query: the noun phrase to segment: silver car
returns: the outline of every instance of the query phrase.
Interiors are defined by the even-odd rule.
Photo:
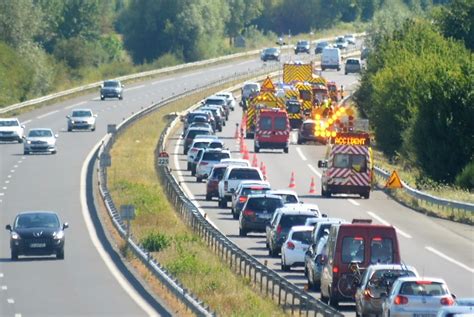
[[[123,98],[123,90],[124,86],[120,81],[116,80],[105,80],[101,86],[100,92],[100,96],[101,100],[105,100],[105,98],[117,98],[120,100],[124,99]]]
[[[67,120],[67,129],[69,132],[75,129],[83,129],[88,130],[95,131],[96,127],[96,119],[97,115],[93,113],[91,109],[74,109],[71,114],[66,116]]]
[[[362,276],[360,285],[359,285],[355,294],[356,312],[359,316],[366,316],[370,314],[380,315],[382,312],[382,307],[383,299],[381,296],[382,293],[389,294],[393,284],[398,278],[405,277],[417,277],[418,273],[414,267],[398,264],[376,264],[369,266]]]
[[[411,316],[436,317],[438,310],[445,306],[451,306],[456,303],[444,280],[437,278],[402,277],[396,280],[388,297],[386,297],[382,305],[384,317],[406,317]]]
[[[58,135],[54,133],[51,129],[43,128],[37,128],[29,130],[24,142],[24,154],[26,155],[32,153],[47,153],[56,154],[57,150],[56,149],[56,140]]]

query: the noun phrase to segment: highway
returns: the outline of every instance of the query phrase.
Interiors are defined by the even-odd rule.
[[[397,203],[380,190],[373,191],[369,200],[362,199],[357,196],[341,196],[330,198],[321,198],[320,181],[321,171],[317,166],[318,160],[324,158],[325,146],[312,144],[302,145],[292,144],[288,155],[281,151],[263,150],[257,155],[258,167],[262,161],[267,168],[268,180],[274,189],[288,189],[291,173],[295,173],[296,190],[305,203],[314,203],[330,217],[344,218],[350,221],[354,218],[372,219],[374,223],[394,225],[397,229],[402,259],[407,264],[414,265],[422,276],[442,277],[446,280],[452,293],[459,297],[474,297],[474,260],[473,227],[425,216]],[[182,155],[181,140],[176,141],[174,137],[166,149],[172,154],[172,167],[176,176],[182,182],[182,186],[207,215],[211,222],[249,254],[260,260],[293,283],[301,287],[306,284],[303,268],[292,268],[291,272],[282,272],[280,258],[271,258],[265,246],[265,234],[251,234],[247,237],[239,237],[238,220],[233,219],[229,208],[225,209],[218,208],[217,199],[205,201],[205,183],[196,183],[196,179],[186,169],[186,157]],[[232,115],[223,131],[217,134],[224,140],[234,157],[241,157],[234,137],[235,131],[235,124],[240,122],[242,114],[240,107]],[[356,75],[343,75],[342,71],[326,71],[323,76],[347,87],[355,86],[357,80]],[[354,310],[354,304],[341,304],[340,310],[351,315]],[[311,177],[315,177],[317,194],[309,195]],[[253,160],[253,140],[245,140],[250,153],[250,159]],[[320,298],[318,293],[312,292],[313,297]]]
[[[31,258],[22,258],[17,262],[10,261],[9,234],[5,229],[1,235],[0,252],[0,317],[54,316],[147,316],[158,315],[169,316],[168,311],[160,301],[151,298],[123,265],[115,266],[118,256],[108,243],[100,243],[106,239],[93,209],[89,211],[83,200],[85,187],[82,172],[85,159],[99,140],[106,134],[107,124],[118,123],[135,112],[163,98],[237,74],[267,67],[257,60],[242,60],[229,64],[222,64],[203,69],[191,70],[130,85],[125,88],[123,102],[115,99],[100,101],[97,92],[58,103],[26,113],[18,118],[27,128],[49,127],[59,134],[57,143],[58,151],[57,155],[23,155],[23,145],[15,143],[0,143],[0,223],[2,227],[12,223],[17,212],[29,210],[52,210],[58,212],[62,222],[68,222],[70,227],[66,232],[65,260],[57,260],[53,257]],[[66,117],[73,108],[90,108],[98,115],[96,132],[66,132]],[[131,282],[126,281],[123,274],[131,278]]]

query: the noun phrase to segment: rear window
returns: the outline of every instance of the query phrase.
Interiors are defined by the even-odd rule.
[[[347,62],[347,64],[352,65],[358,65],[360,64],[358,60],[354,60],[348,59]]]
[[[257,170],[237,169],[235,169],[231,171],[229,175],[229,179],[234,180],[238,179],[247,180],[261,180],[260,175]]]
[[[261,117],[259,123],[260,121],[260,129],[265,130],[272,130],[272,119],[269,117]]]
[[[267,188],[261,188],[257,189],[253,188],[244,188],[242,191],[241,195],[245,196],[259,194],[265,193],[267,191],[271,189]]]
[[[289,194],[278,194],[282,199],[284,202],[285,203],[298,203],[296,196]]]
[[[282,215],[280,222],[280,225],[284,228],[290,228],[294,226],[300,225],[304,225],[306,221],[307,218],[313,217],[315,216],[305,215]]]
[[[198,148],[206,148],[209,144],[209,142],[195,142],[193,146],[193,147]]]
[[[310,90],[300,90],[300,98],[305,101],[311,101],[312,99],[312,94]]]
[[[223,152],[225,153],[219,152],[205,152],[203,156],[203,160],[208,161],[219,161],[222,159],[226,158],[230,158],[230,157],[229,153]]]
[[[283,202],[279,199],[275,198],[261,197],[263,198],[254,198],[250,199],[247,203],[247,208],[253,211],[267,211],[273,213],[276,209],[281,207],[283,206]]]
[[[212,174],[210,178],[212,178],[216,179],[221,180],[223,176],[226,169],[226,167],[222,167],[224,168],[214,168]]]
[[[339,153],[334,155],[333,163],[333,167],[338,168],[352,168],[354,171],[359,172],[366,172],[367,168],[367,164],[365,155],[359,154],[351,154]]]
[[[287,121],[285,117],[277,117],[276,116],[274,126],[275,124],[275,130],[286,130],[287,126]]]
[[[355,262],[360,263],[364,262],[365,256],[365,248],[364,239],[361,237],[344,237],[342,244],[342,263],[350,263]]]
[[[219,142],[214,142],[209,144],[209,148],[223,148],[223,144]]]
[[[189,138],[194,139],[195,136],[198,135],[209,135],[210,133],[209,131],[205,130],[190,130],[187,135],[188,140]]]
[[[411,271],[407,270],[394,270],[382,269],[374,272],[370,278],[370,283],[376,287],[380,287],[384,288],[387,285],[392,286],[395,280],[401,277],[414,277],[415,273]]]
[[[437,296],[444,295],[448,293],[446,286],[443,284],[435,282],[423,281],[417,281],[415,282],[404,282],[401,287],[399,294],[402,295],[425,296]]]
[[[315,129],[315,124],[313,123],[305,123],[303,126],[303,130],[306,132],[310,133],[314,131]]]
[[[288,102],[286,106],[287,106],[287,111],[290,113],[296,113],[300,112],[301,107],[299,103],[295,102]]]
[[[206,99],[205,104],[218,105],[225,105],[226,103],[227,102],[223,99]]]
[[[299,231],[297,232],[293,232],[292,236],[292,240],[298,241],[304,244],[308,244],[308,246],[311,242],[311,231]]]
[[[371,251],[371,260],[370,258],[371,263],[393,263],[393,246],[392,239],[388,238],[373,238],[370,245]]]

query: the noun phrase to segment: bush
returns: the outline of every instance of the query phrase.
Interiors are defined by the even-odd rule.
[[[467,190],[472,191],[474,190],[474,161],[471,161],[471,162],[467,164],[461,172],[457,175],[456,180],[456,185]]]
[[[163,234],[155,232],[151,232],[141,240],[141,243],[148,251],[153,252],[158,252],[163,250],[170,246],[171,242],[171,238]]]

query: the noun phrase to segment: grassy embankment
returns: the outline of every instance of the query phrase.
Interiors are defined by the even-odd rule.
[[[161,251],[152,254],[189,289],[220,315],[227,316],[277,316],[286,315],[276,304],[254,292],[248,281],[236,275],[182,222],[162,191],[154,166],[154,151],[159,136],[166,124],[165,115],[171,112],[182,110],[213,92],[208,91],[181,100],[147,117],[130,127],[116,142],[111,152],[113,159],[108,174],[109,187],[116,205],[129,204],[135,205],[138,214],[132,225],[133,236],[142,241],[148,236]]]

